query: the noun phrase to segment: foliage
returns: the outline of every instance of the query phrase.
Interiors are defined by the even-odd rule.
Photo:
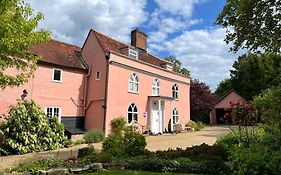
[[[125,132],[124,136],[124,140],[123,142],[125,155],[130,156],[134,156],[141,155],[145,152],[145,148],[147,144],[144,136],[141,134],[137,132],[136,132],[128,131],[130,132]]]
[[[281,52],[281,47],[280,43],[281,33],[280,23],[281,19],[281,1],[275,0],[268,1],[254,0],[227,0],[226,4],[216,20],[217,24],[221,25],[227,29],[227,34],[225,40],[227,44],[231,43],[235,44],[233,45],[230,50],[236,52],[242,48],[246,48],[252,51],[259,51],[263,50],[267,52]]]
[[[145,152],[146,142],[146,141],[143,135],[139,133],[131,131],[126,131],[124,135],[122,135],[110,134],[104,141],[102,145],[103,147],[103,152],[107,153],[112,156],[114,157],[131,156],[135,156],[143,154]]]
[[[96,151],[94,147],[92,146],[88,146],[90,147],[85,147],[78,150],[78,158],[80,158],[96,154]]]
[[[231,79],[226,79],[222,81],[221,81],[218,85],[214,93],[217,97],[222,98],[226,95],[228,95],[226,94],[232,90],[232,88]]]
[[[79,139],[78,141],[77,139],[74,143],[74,145],[76,145],[85,144],[85,140],[83,139]]]
[[[165,57],[164,59],[172,63],[177,71],[184,75],[189,76],[190,76],[190,71],[187,69],[183,67],[182,66],[182,62],[175,58],[171,56],[167,56],[169,57]]]
[[[1,50],[0,55],[0,87],[4,88],[8,86],[17,86],[25,82],[29,79],[36,67],[36,63],[41,57],[32,54],[28,54],[28,49],[33,45],[39,43],[44,42],[48,40],[51,32],[37,28],[38,23],[43,19],[43,15],[41,13],[33,14],[33,10],[29,4],[25,4],[24,1],[18,0],[11,0],[7,1],[1,1],[0,6],[0,46]],[[6,70],[10,68],[15,68],[18,70],[18,74],[14,75],[8,74]]]
[[[52,168],[63,167],[67,167],[67,164],[63,161],[65,160],[60,159],[50,158],[46,158],[41,160],[33,162],[28,162],[21,164],[18,166],[12,169],[12,171],[21,172],[30,172],[32,174],[38,174],[36,173],[40,170],[47,170]]]
[[[279,124],[281,129],[281,121],[280,123],[281,115],[281,106],[280,108],[281,100],[281,83],[279,86],[271,88],[266,90],[258,96],[255,97],[253,102],[255,107],[258,109],[262,110],[262,113],[261,113],[263,121],[274,124]]]
[[[103,131],[102,131],[98,129],[94,129],[96,130],[87,131],[89,132],[85,133],[84,137],[85,143],[96,143],[100,142],[104,140],[104,135]]]
[[[270,88],[274,86],[278,86],[281,82],[281,55],[268,53],[262,54],[249,54],[251,53],[240,56],[234,63],[233,68],[230,72],[231,78],[226,80],[219,84],[215,93],[220,96],[224,94],[224,90],[227,91],[230,89],[233,89],[244,98],[247,100],[252,100],[254,96],[259,95],[264,89]]]
[[[124,117],[121,117],[111,120],[110,126],[111,124],[111,129],[112,133],[119,135],[121,135],[123,131],[124,131],[126,127],[126,123],[127,123]]]
[[[191,115],[191,119],[195,121],[201,121],[205,123],[209,123],[209,112],[211,109],[215,104],[217,100],[215,96],[211,92],[208,85],[195,79],[195,80],[192,81],[190,89],[190,105]]]
[[[113,134],[109,134],[103,142],[102,145],[102,151],[106,153],[107,153],[112,156],[119,157],[124,156],[124,150],[123,137],[120,135]]]
[[[199,121],[200,122],[195,122],[191,120],[189,122],[190,127],[195,131],[198,131],[204,128],[205,127],[203,123]]]
[[[34,101],[28,101],[19,101],[15,106],[11,106],[9,110],[9,117],[5,121],[0,124],[0,130],[4,131],[5,137],[5,141],[4,148],[10,152],[14,154],[23,154],[31,152],[50,150],[58,148],[64,146],[66,139],[64,135],[64,126],[58,122],[57,117],[49,118],[43,113],[38,105],[36,105]]]

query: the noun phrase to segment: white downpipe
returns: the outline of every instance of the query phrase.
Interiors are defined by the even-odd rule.
[[[173,124],[173,101],[170,102],[170,106],[171,120],[171,131],[173,132],[174,131]]]

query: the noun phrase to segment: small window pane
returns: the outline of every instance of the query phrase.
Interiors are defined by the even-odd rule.
[[[54,70],[53,80],[57,81],[61,81],[61,70],[55,69]]]
[[[96,80],[100,80],[100,72],[98,70],[96,73]]]

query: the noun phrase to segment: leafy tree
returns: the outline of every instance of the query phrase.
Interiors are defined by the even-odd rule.
[[[182,66],[182,62],[181,62],[177,59],[171,56],[167,56],[169,57],[165,57],[164,59],[171,62],[171,64],[172,62],[176,70],[178,70],[181,74],[185,75],[190,76],[190,71],[187,69],[183,67]]]
[[[235,45],[229,50],[236,52],[242,48],[246,48],[252,51],[257,51],[262,49],[267,52],[281,52],[281,46],[280,42],[281,34],[281,1],[277,0],[227,0],[226,4],[221,12],[217,18],[216,23],[222,26],[227,29],[227,34],[225,39],[226,43],[232,43]]]
[[[242,96],[248,100],[251,100],[255,96],[259,94],[264,90],[273,86],[276,86],[281,83],[281,55],[275,54],[246,54],[239,57],[237,61],[234,62],[233,67],[234,69],[230,71],[231,73],[231,84],[232,88],[236,91]]]
[[[262,119],[267,122],[271,124],[278,124],[280,129],[281,127],[281,121],[280,123],[281,115],[281,105],[280,107],[281,101],[281,83],[280,85],[276,87],[270,88],[261,93],[260,95],[255,97],[253,101],[255,107],[262,110]]]
[[[205,123],[209,123],[209,114],[210,110],[215,104],[217,100],[215,95],[213,94],[212,93],[209,87],[209,86],[202,82],[199,82],[199,80],[193,80],[191,84],[190,91],[190,103],[191,115],[191,119],[195,121],[201,121]]]
[[[28,49],[33,45],[42,42],[49,40],[50,32],[42,29],[37,29],[38,22],[43,19],[43,15],[40,12],[34,15],[31,6],[27,4],[20,0],[15,0],[3,1],[0,2],[0,46],[1,50],[0,55],[0,87],[4,88],[8,86],[16,86],[28,81],[36,67],[36,63],[40,57],[28,53]],[[18,70],[17,74],[12,74],[7,72],[9,68],[15,68]]]
[[[215,95],[221,98],[227,94],[232,88],[231,79],[226,79],[224,80],[219,83],[215,92]]]

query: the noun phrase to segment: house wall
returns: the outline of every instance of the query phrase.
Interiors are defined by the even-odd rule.
[[[27,90],[28,94],[27,99],[31,99],[35,101],[39,105],[44,112],[46,107],[61,107],[61,116],[65,117],[72,116],[83,116],[83,107],[79,107],[74,104],[81,105],[83,104],[84,80],[85,73],[81,71],[77,71],[58,67],[54,67],[40,64],[37,69],[34,73],[32,78],[29,79],[28,83],[26,83],[17,87],[8,87],[4,89],[0,90],[0,115],[7,115],[9,106],[17,103],[17,99],[21,97],[23,90]],[[62,82],[52,82],[53,68],[62,69]],[[15,73],[15,71],[11,71],[11,73]]]
[[[95,36],[93,32],[90,31],[82,49],[82,55],[89,67],[89,74],[87,77],[87,96],[86,109],[85,128],[89,130],[92,129],[103,129],[104,115],[104,106],[105,93],[106,71],[106,67],[107,63],[106,61],[104,52]],[[96,80],[96,72],[100,70],[100,80]]]
[[[246,100],[242,99],[244,98],[234,92],[232,92],[229,94],[222,100],[217,104],[216,104],[214,108],[231,108],[230,102],[236,103],[240,102],[241,103]]]
[[[106,134],[110,133],[110,121],[115,118],[122,116],[127,118],[127,112],[128,108],[131,103],[136,103],[138,110],[138,122],[140,125],[147,126],[150,118],[149,113],[150,108],[149,104],[148,97],[152,95],[152,83],[155,78],[160,79],[160,95],[165,96],[172,97],[172,87],[176,81],[179,87],[179,100],[173,102],[173,107],[176,107],[178,109],[180,118],[180,123],[187,123],[190,118],[190,103],[189,99],[190,89],[190,79],[187,77],[172,73],[164,70],[160,68],[156,68],[147,64],[133,60],[111,53],[110,60],[109,72],[108,93],[107,108],[106,119]],[[136,94],[128,92],[128,84],[129,76],[133,73],[137,73],[139,80],[139,93]],[[170,102],[166,100],[165,105],[165,128],[168,128],[168,122],[171,116]],[[148,116],[144,117],[144,112],[147,112]],[[121,65],[128,65],[131,67],[125,66]]]

